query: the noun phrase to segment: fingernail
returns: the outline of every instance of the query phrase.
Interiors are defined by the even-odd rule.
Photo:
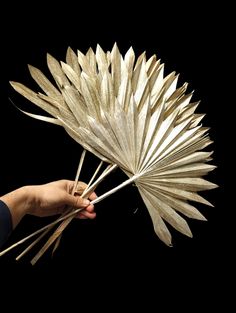
[[[83,205],[88,206],[90,203],[90,201],[86,199],[83,200]]]

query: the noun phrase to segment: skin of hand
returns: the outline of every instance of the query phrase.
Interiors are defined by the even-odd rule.
[[[75,195],[71,195],[72,190],[75,182],[67,180],[59,180],[43,185],[25,186],[15,190],[1,197],[0,199],[7,205],[10,210],[12,217],[13,228],[15,228],[24,215],[28,214],[42,217],[60,214],[66,211],[68,207],[81,208],[85,209],[78,214],[77,217],[83,219],[88,218],[92,219],[96,217],[96,213],[94,211],[94,207],[88,199],[82,199],[80,196],[87,185],[83,182],[79,182]],[[89,199],[93,200],[97,197],[94,192],[89,195]]]

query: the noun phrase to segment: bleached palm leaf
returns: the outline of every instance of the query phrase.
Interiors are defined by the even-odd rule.
[[[60,125],[81,145],[104,161],[118,165],[129,177],[128,183],[134,181],[147,207],[153,222],[154,228],[158,237],[168,245],[171,245],[171,236],[165,222],[191,238],[192,234],[186,221],[179,213],[191,218],[206,220],[203,216],[188,200],[211,205],[207,200],[197,194],[198,191],[211,189],[218,186],[201,178],[216,167],[206,164],[209,160],[212,152],[204,152],[200,151],[211,143],[207,133],[208,129],[199,124],[203,116],[195,113],[198,103],[191,103],[192,93],[186,95],[187,83],[177,88],[178,75],[174,72],[164,78],[164,66],[154,55],[147,60],[145,53],[138,57],[136,63],[134,51],[130,48],[123,59],[116,44],[110,52],[105,53],[98,44],[95,54],[91,47],[86,54],[78,51],[77,57],[70,47],[67,52],[66,63],[56,61],[52,56],[48,55],[47,60],[49,69],[56,83],[55,87],[37,68],[29,67],[31,75],[45,94],[36,93],[19,83],[11,82],[14,89],[28,99],[52,115],[54,119],[45,117],[45,121]],[[33,118],[44,119],[43,117],[30,114]]]

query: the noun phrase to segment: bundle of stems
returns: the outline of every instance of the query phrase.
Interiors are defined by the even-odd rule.
[[[36,239],[16,257],[17,261],[21,259],[27,253],[44,237],[52,230],[55,225],[60,224],[47,241],[34,257],[32,258],[31,263],[33,266],[39,260],[52,244],[56,241],[52,254],[58,248],[60,240],[62,233],[69,224],[73,219],[82,209],[76,209],[69,207],[61,216],[51,223],[43,227],[24,238],[15,243],[1,252],[0,251],[0,256],[1,256],[39,234],[41,235]],[[117,168],[117,164],[110,164],[106,166],[106,167],[98,177],[97,176],[104,162],[101,161],[95,171],[86,187],[81,196],[81,198],[88,198],[90,194],[94,191],[104,178]],[[122,188],[135,181],[138,177],[138,175],[135,175],[130,178],[126,180],[122,183],[91,201],[91,204],[95,204],[101,201]],[[78,168],[75,179],[72,194],[75,195],[81,171],[84,161],[86,153],[86,150],[83,150],[79,163]]]

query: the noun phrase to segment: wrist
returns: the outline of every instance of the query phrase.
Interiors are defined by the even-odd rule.
[[[34,190],[34,186],[24,186],[9,193],[0,198],[8,207],[11,213],[12,219],[13,228],[15,228],[20,221],[24,216],[25,215],[30,212],[35,202]]]
[[[20,193],[19,198],[20,196],[21,207],[22,213],[25,215],[31,212],[33,207],[34,207],[37,200],[36,201],[35,190],[35,186],[25,186],[18,189]]]

